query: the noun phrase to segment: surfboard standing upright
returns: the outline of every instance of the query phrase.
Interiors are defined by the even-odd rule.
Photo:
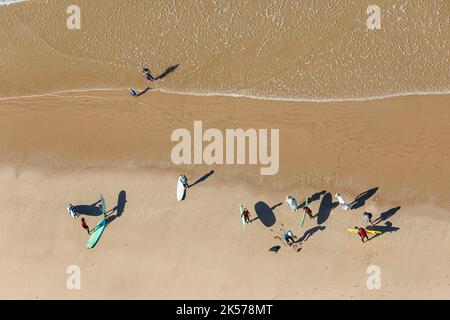
[[[106,226],[106,216],[105,218],[106,206],[105,201],[102,195],[100,194],[101,201],[102,207],[102,212],[103,218],[96,226],[91,232],[91,234],[86,247],[89,249],[94,248],[99,240]]]
[[[242,205],[240,205],[240,210],[241,220],[243,225],[244,231],[246,228],[246,222],[244,214],[243,215],[244,210],[244,206]]]

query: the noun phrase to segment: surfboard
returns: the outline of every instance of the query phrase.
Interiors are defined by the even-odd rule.
[[[305,202],[305,204],[303,210],[303,214],[300,225],[301,229],[303,226],[306,214],[306,208],[308,205],[308,197]]]
[[[246,221],[244,215],[243,216],[244,206],[242,205],[240,205],[240,210],[241,222],[242,220],[244,231],[246,228]]]
[[[72,218],[73,219],[75,219],[75,214],[71,208],[72,207],[66,207],[66,208],[68,212]]]
[[[101,236],[106,226],[106,219],[102,219],[96,226],[92,231],[89,239],[87,244],[87,248],[89,249],[94,248]]]
[[[105,201],[101,193],[100,195],[101,202],[102,208],[102,214],[105,214],[106,210],[106,206]]]
[[[183,184],[181,178],[181,177],[178,178],[177,189],[177,201],[181,201],[185,199],[186,193],[186,189]]]
[[[378,235],[382,233],[379,231],[372,230],[368,230],[366,229],[367,234],[374,235]],[[358,229],[350,228],[348,228],[347,231],[353,233],[357,233],[358,231]]]

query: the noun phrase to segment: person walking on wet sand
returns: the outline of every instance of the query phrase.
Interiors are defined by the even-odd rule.
[[[361,227],[359,228],[355,226],[355,229],[359,230],[357,232],[361,238],[361,242],[364,243],[364,239],[367,239],[367,241],[369,240],[368,235],[365,229]]]
[[[156,80],[151,74],[149,69],[145,67],[143,67],[142,70],[143,75],[145,76],[147,80],[152,82]]]
[[[373,226],[374,226],[374,225],[372,221],[372,214],[368,212],[364,212],[362,218],[363,216],[363,220],[369,223]]]
[[[129,89],[130,95],[134,97],[137,97],[138,95],[138,93],[133,89]]]
[[[88,233],[90,236],[90,232],[89,227],[86,223],[84,218],[81,218],[81,225]]]

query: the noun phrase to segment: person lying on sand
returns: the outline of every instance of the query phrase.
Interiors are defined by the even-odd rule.
[[[287,196],[286,201],[287,203],[290,207],[293,213],[294,212],[296,211],[298,207],[298,203],[296,199],[292,196],[288,195],[290,196]]]
[[[298,238],[289,230],[285,231],[284,229],[284,225],[282,223],[280,230],[282,232],[282,236],[278,234],[272,229],[270,230],[277,235],[273,237],[283,242],[283,239],[289,247],[291,247],[298,252],[302,249],[301,247],[301,243],[297,243],[295,239]]]
[[[88,233],[90,236],[90,232],[89,227],[86,223],[84,218],[81,218],[81,225]]]
[[[350,206],[346,203],[342,195],[338,193],[336,193],[335,196],[338,200],[339,204],[341,204],[342,205],[344,210],[350,209],[349,208]]]

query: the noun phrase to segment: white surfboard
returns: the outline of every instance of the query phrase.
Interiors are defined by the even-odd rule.
[[[71,208],[70,207],[66,207],[66,208],[68,212],[71,216],[74,220],[75,218],[75,214]]]
[[[177,189],[177,200],[180,201],[184,200],[185,198],[186,193],[186,189],[183,184],[181,180],[181,177],[178,178]]]

